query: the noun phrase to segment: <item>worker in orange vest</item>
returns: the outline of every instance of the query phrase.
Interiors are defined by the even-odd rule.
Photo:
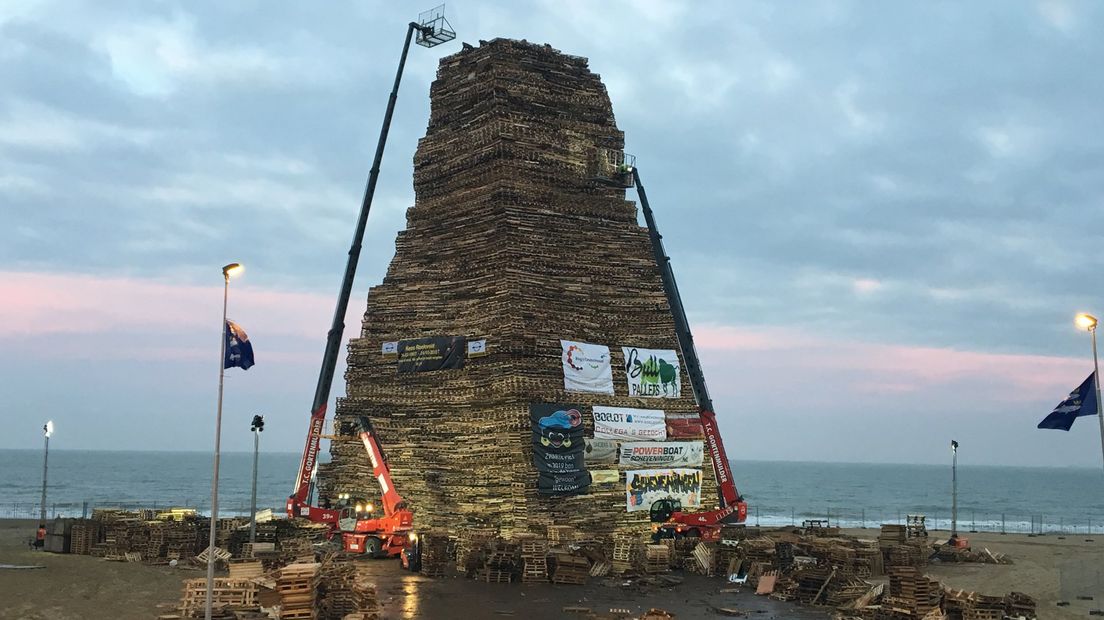
[[[47,532],[44,524],[40,524],[37,530],[36,535],[34,546],[37,549],[43,549]]]

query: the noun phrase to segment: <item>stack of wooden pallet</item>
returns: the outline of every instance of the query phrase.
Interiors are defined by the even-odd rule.
[[[522,566],[522,583],[531,583],[547,582],[549,577],[547,557],[548,551],[548,541],[534,537],[530,538],[520,539],[520,554]]]
[[[491,542],[485,550],[483,563],[476,573],[476,578],[489,583],[510,583],[518,567],[520,546],[516,543],[511,541],[499,539]]]
[[[645,545],[645,555],[644,572],[650,574],[667,573],[670,569],[670,548],[665,545]]]
[[[1029,595],[1018,592],[1011,592],[1005,598],[1005,610],[1008,616],[1012,618],[1035,618],[1037,604],[1035,599]]]
[[[547,527],[547,537],[549,545],[553,547],[557,547],[564,546],[575,541],[579,535],[578,531],[574,526],[566,525],[551,525]]]
[[[924,543],[922,538],[909,539],[905,544],[896,545],[882,549],[884,556],[884,566],[889,567],[921,567],[927,564],[930,551]]]
[[[255,583],[249,580],[230,578],[215,578],[212,590],[212,606],[216,607],[225,612],[256,610],[260,610],[256,600],[257,588]],[[180,616],[187,618],[204,618],[206,598],[206,578],[185,580],[183,587],[183,596],[180,607]]]
[[[320,563],[295,563],[286,566],[279,570],[276,579],[276,589],[280,597],[280,619],[312,619],[314,615],[314,609],[316,601],[316,590]]]
[[[236,579],[251,580],[259,578],[263,576],[265,572],[264,567],[262,562],[258,560],[231,560],[229,564],[229,574],[231,578]]]
[[[589,577],[590,565],[586,558],[564,550],[554,550],[550,553],[554,566],[551,578],[552,583],[563,584],[584,585]]]
[[[72,525],[71,534],[71,545],[70,552],[74,554],[87,555],[91,554],[93,546],[98,543],[101,531],[101,527],[99,521],[89,520],[78,520]]]
[[[860,578],[850,574],[838,574],[827,587],[824,596],[824,601],[828,606],[839,607],[856,600],[871,590],[871,584]]]
[[[194,556],[196,551],[197,529],[196,523],[190,519],[181,521],[159,521],[150,523],[146,554],[147,559],[162,558],[168,560],[184,558]],[[208,541],[204,540],[204,548]]]
[[[826,604],[825,593],[836,576],[836,570],[828,566],[804,566],[793,571],[788,579],[796,583],[796,588],[793,593],[794,598],[799,602],[807,605]]]
[[[942,588],[939,582],[929,579],[914,567],[894,567],[889,570],[889,591],[885,600],[890,606],[907,608],[914,614],[921,616],[940,606],[942,598]]]
[[[594,483],[576,496],[541,495],[537,490],[529,406],[534,402],[578,405],[585,436],[594,436],[593,405],[659,409],[671,414],[692,414],[696,408],[686,371],[679,372],[677,398],[630,397],[622,346],[678,350],[674,324],[646,231],[638,224],[638,211],[621,190],[597,182],[594,162],[623,148],[624,136],[616,125],[605,86],[583,58],[565,55],[548,46],[498,39],[442,59],[431,93],[431,117],[415,157],[415,201],[382,284],[370,289],[360,336],[349,343],[346,393],[337,403],[335,428],[348,435],[356,415],[369,416],[387,453],[394,483],[414,510],[416,529],[494,527],[506,534],[568,524],[587,534],[607,535],[620,526],[646,526],[648,510],[628,512],[624,483]],[[428,337],[459,337],[486,343],[460,367],[402,373],[387,344]],[[560,339],[609,346],[614,393],[566,391]],[[377,488],[360,442],[332,441],[332,463],[320,469],[324,496]],[[710,466],[704,463],[700,497],[713,498],[717,488]]]
[[[375,587],[362,572],[363,565],[352,561],[347,557],[332,555],[323,559],[320,564],[317,583],[318,597],[317,620],[342,620],[350,614],[373,614],[379,612],[379,602]]]
[[[266,522],[256,524],[256,530],[255,541],[258,543],[269,543],[276,544],[278,537],[280,520]]]
[[[905,525],[893,524],[882,524],[878,539],[879,547],[886,549],[898,545],[904,544],[907,539],[907,528]]]
[[[279,544],[279,551],[282,557],[289,561],[312,562],[314,559],[313,542],[310,538],[304,537],[294,537],[281,540]]]
[[[431,530],[420,535],[421,555],[421,565],[420,570],[421,574],[431,577],[443,577],[449,562],[448,548],[449,544],[449,538],[446,532],[437,530]]]
[[[709,576],[713,575],[716,567],[716,549],[718,545],[715,543],[699,542],[694,548],[692,555],[693,563],[690,568],[693,572],[704,575]]]
[[[276,544],[273,542],[258,542],[254,543],[242,543],[241,548],[240,557],[247,559],[258,559],[264,556],[269,556],[279,554],[276,550]]]
[[[612,564],[612,571],[616,574],[621,574],[632,570],[636,559],[639,555],[639,548],[641,544],[639,537],[634,534],[626,532],[617,532],[612,538],[613,543],[611,556]]]
[[[497,537],[497,530],[484,528],[466,528],[460,531],[456,549],[456,566],[458,571],[469,575],[474,573],[482,563],[486,545]]]

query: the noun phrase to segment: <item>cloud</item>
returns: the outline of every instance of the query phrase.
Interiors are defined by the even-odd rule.
[[[80,117],[42,104],[20,100],[9,100],[0,122],[0,145],[50,151],[50,150],[67,151],[84,150],[119,143],[137,146],[147,146],[158,137],[158,132],[146,129],[111,124]]]
[[[188,332],[218,330],[222,287],[186,285],[128,277],[106,277],[77,274],[18,272],[0,272],[0,297],[6,300],[0,311],[0,338],[30,338],[58,334],[126,333],[154,335],[167,331]],[[244,326],[270,334],[300,338],[316,338],[326,330],[319,328],[319,320],[332,310],[333,298],[319,294],[269,290],[234,281],[231,317],[238,317]],[[360,314],[362,310],[351,311],[353,316]],[[359,325],[359,319],[348,324]]]
[[[1072,32],[1077,27],[1077,19],[1073,7],[1067,2],[1063,0],[1041,0],[1036,3],[1038,12],[1043,18],[1045,22],[1055,29],[1067,34]]]
[[[846,387],[857,393],[872,394],[909,392],[917,394],[936,393],[946,384],[967,382],[981,385],[999,382],[1005,389],[986,393],[988,398],[1007,403],[1058,395],[1086,366],[1085,359],[1016,354],[997,354],[941,348],[872,343],[827,337],[800,328],[783,330],[778,328],[704,325],[696,330],[696,343],[702,351],[733,356],[751,354],[759,358],[768,353],[784,358],[795,372],[832,373],[847,373],[853,383]]]
[[[1050,407],[1062,366],[1047,361],[1085,352],[1085,337],[1070,327],[1071,313],[1101,304],[1091,284],[1104,263],[1091,249],[1101,242],[1104,139],[1099,66],[1104,40],[1085,36],[1104,25],[1103,11],[1091,4],[1048,2],[1013,7],[994,22],[990,5],[903,4],[890,13],[863,4],[822,2],[794,12],[769,2],[490,3],[479,0],[449,10],[460,40],[434,49],[411,49],[357,275],[364,284],[382,279],[413,199],[411,159],[429,118],[429,89],[440,57],[468,43],[504,35],[547,43],[584,57],[608,85],[618,123],[639,163],[693,323],[729,326],[765,347],[785,332],[828,336],[805,368],[801,349],[766,349],[765,369],[737,365],[755,384],[725,372],[724,382],[784,394],[794,372],[811,373],[819,398],[831,401],[842,430],[817,426],[816,432],[849,441],[864,416],[847,410],[848,398],[871,407],[889,394],[916,396],[912,381],[931,386],[931,399],[949,410],[989,361],[1004,374],[987,395],[1039,393],[1031,407]],[[281,290],[319,296],[317,309],[304,299],[269,299],[243,309],[325,329],[410,11],[405,6],[357,2],[322,12],[296,4],[50,1],[3,3],[0,23],[0,256],[5,289],[42,302],[5,310],[12,320],[5,336],[33,356],[47,356],[51,347],[92,361],[96,355],[133,359],[135,345],[105,347],[131,323],[171,335],[165,355],[186,357],[211,323],[211,274],[230,256],[251,266],[248,279],[235,284],[234,304]],[[302,328],[280,350],[314,356],[316,327]],[[1004,355],[1036,359],[1053,385],[1041,386]],[[919,372],[925,364],[958,368],[966,379],[934,379]],[[40,316],[87,331],[50,331],[34,322]],[[261,334],[296,331],[260,320]],[[99,296],[126,300],[131,308],[88,300]],[[148,382],[168,382],[164,375],[142,370]],[[916,419],[938,419],[916,404]]]
[[[221,46],[211,45],[197,36],[194,19],[182,13],[177,13],[170,20],[150,19],[120,24],[97,37],[97,45],[105,51],[110,61],[113,74],[138,95],[164,97],[174,92],[184,81],[197,80],[211,84],[280,79],[283,68],[277,58],[254,46]]]

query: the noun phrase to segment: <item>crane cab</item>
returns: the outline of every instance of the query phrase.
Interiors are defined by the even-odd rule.
[[[670,521],[674,513],[682,511],[681,501],[675,498],[664,498],[654,502],[650,508],[650,521],[653,523],[666,523]]]

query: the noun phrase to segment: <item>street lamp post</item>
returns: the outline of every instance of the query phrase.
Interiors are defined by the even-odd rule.
[[[55,427],[51,419],[43,426],[44,438],[44,459],[43,466],[42,489],[40,504],[40,524],[45,524],[47,515],[46,504],[47,482],[49,439]]]
[[[257,510],[256,499],[257,478],[258,472],[259,437],[264,428],[264,421],[263,416],[254,414],[251,425],[251,429],[254,434],[254,451],[251,502],[250,535],[249,539],[250,543],[255,543],[256,531],[256,514]]]
[[[213,465],[212,494],[211,503],[211,518],[210,522],[205,605],[205,620],[212,620],[212,601],[215,560],[215,553],[218,512],[218,492],[220,457],[221,424],[223,400],[225,360],[226,355],[228,288],[230,277],[240,272],[243,268],[239,263],[229,263],[222,268],[224,279],[224,299],[220,337],[219,374]]]
[[[1075,322],[1080,327],[1089,331],[1091,335],[1092,346],[1094,365],[1094,380],[1096,396],[1097,413],[1101,437],[1102,460],[1104,458],[1104,405],[1101,400],[1100,376],[1097,351],[1096,330],[1098,322],[1097,318],[1085,313],[1077,315]],[[1104,466],[1104,459],[1102,462]]]
[[[958,442],[954,440],[951,441],[952,457],[952,518],[951,527],[952,531],[951,536],[952,541],[957,540],[958,536],[957,529],[957,456]]]

